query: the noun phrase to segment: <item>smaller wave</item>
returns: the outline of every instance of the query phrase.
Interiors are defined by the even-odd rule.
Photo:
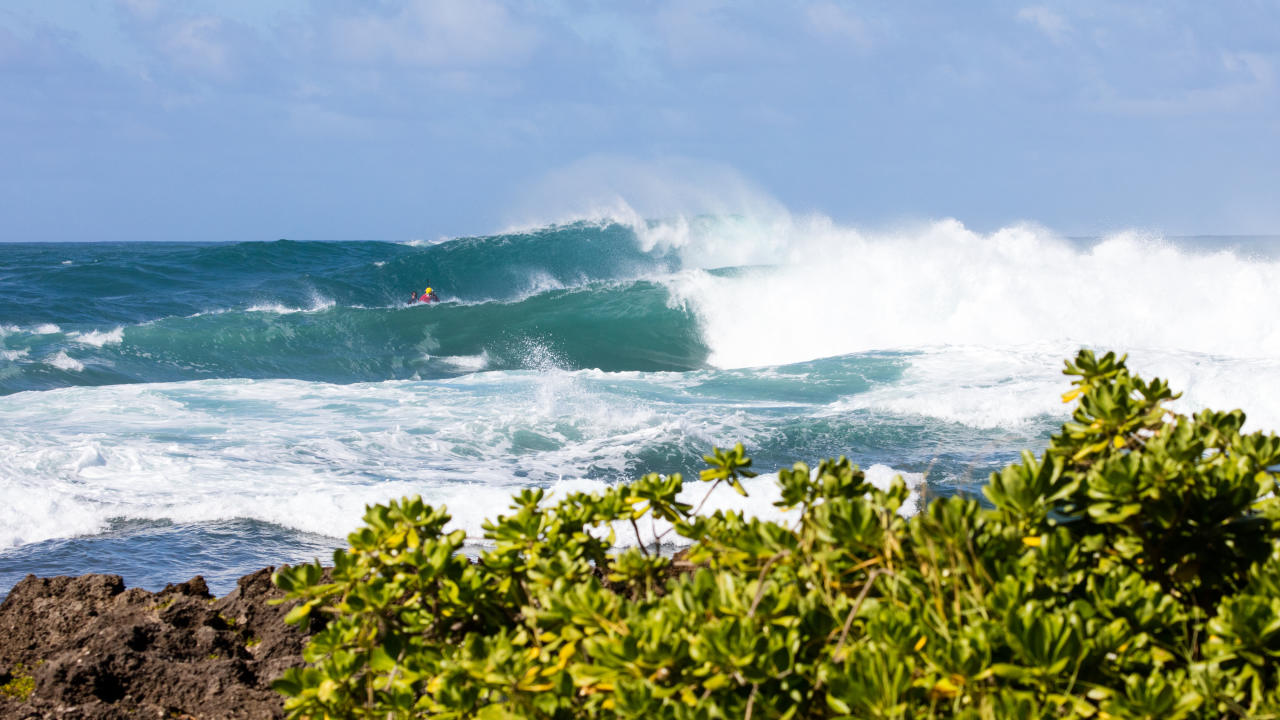
[[[80,332],[71,332],[68,337],[79,343],[100,347],[110,344],[118,344],[122,342],[123,338],[123,327],[117,327],[110,331],[91,331],[86,333]]]
[[[271,303],[269,304],[260,304],[251,306],[245,310],[248,312],[259,312],[279,314],[292,314],[304,311],[300,308],[289,307],[278,303]]]
[[[60,351],[51,357],[45,359],[45,363],[59,369],[74,372],[80,372],[84,370],[85,366],[83,363],[67,355],[66,351]]]
[[[0,337],[7,335],[20,335],[22,334],[34,336],[49,335],[54,335],[62,332],[62,328],[56,324],[48,323],[44,323],[28,327],[11,324],[0,324]]]
[[[0,350],[0,357],[8,361],[13,362],[17,360],[29,356],[29,350],[25,349],[20,349],[18,350]]]
[[[337,304],[334,300],[317,295],[313,297],[311,305],[306,308],[292,307],[279,303],[268,303],[256,304],[246,308],[246,312],[258,312],[284,315],[300,313],[312,313],[321,312],[333,308]]]

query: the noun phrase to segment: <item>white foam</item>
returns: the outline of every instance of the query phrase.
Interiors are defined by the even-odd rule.
[[[532,272],[528,273],[524,280],[525,286],[523,292],[517,294],[519,299],[526,299],[547,292],[564,289],[565,285],[543,269]]]
[[[250,306],[245,310],[248,312],[258,312],[278,314],[291,314],[304,311],[300,308],[291,307],[278,303],[263,303]]]
[[[77,372],[83,371],[85,367],[83,363],[67,355],[66,351],[61,351],[50,357],[44,359],[44,363],[63,370]]]
[[[313,294],[311,298],[311,303],[307,312],[319,312],[330,309],[336,305],[336,301],[318,294]]]
[[[112,330],[104,332],[95,330],[87,333],[77,332],[73,332],[69,334],[70,338],[79,343],[100,347],[109,344],[118,344],[122,342],[124,329],[119,326]]]
[[[870,234],[836,226],[825,218],[771,221],[762,240],[755,233],[738,236],[749,249],[735,248],[731,257],[772,258],[774,267],[725,276],[690,270],[669,281],[675,299],[694,309],[701,319],[713,363],[722,367],[772,365],[871,350],[959,346],[1011,347],[1039,344],[1192,352],[1238,358],[1280,357],[1280,326],[1269,321],[1273,308],[1280,307],[1280,286],[1271,280],[1280,273],[1280,261],[1244,258],[1230,252],[1196,254],[1132,232],[1113,235],[1090,247],[1080,247],[1036,226],[1017,226],[983,236],[951,219],[903,232]],[[694,234],[681,252],[706,253],[721,241]]]
[[[444,356],[439,358],[439,360],[461,370],[469,372],[477,372],[486,368],[490,361],[487,351],[477,355],[457,356]]]
[[[287,306],[279,302],[259,303],[246,308],[246,312],[258,312],[278,314],[313,313],[327,310],[335,306],[335,300],[314,293],[311,298],[311,304],[305,308]]]
[[[295,381],[220,381],[67,389],[0,396],[0,547],[101,530],[114,518],[166,518],[182,522],[244,517],[330,535],[341,535],[357,526],[365,505],[406,494],[421,494],[432,503],[447,503],[470,533],[518,487],[550,483],[584,472],[624,473],[632,439],[681,432],[679,421],[650,427],[651,413],[577,389],[570,373],[553,373],[554,377],[503,374],[456,383],[389,382],[345,387]]]
[[[901,477],[911,493],[907,500],[899,510],[899,514],[905,516],[913,515],[919,511],[921,498],[920,491],[925,483],[925,475],[921,473],[902,472],[883,464],[874,464],[864,469],[866,480],[880,490],[888,490],[895,479]]]
[[[732,408],[710,412],[706,405],[640,399],[636,392],[680,376],[554,371],[477,373],[446,381],[332,385],[289,380],[213,380],[181,383],[68,388],[0,397],[0,547],[101,531],[117,519],[168,519],[182,523],[247,518],[337,537],[357,527],[366,505],[413,493],[449,508],[457,526],[478,537],[484,520],[503,510],[519,487],[542,486],[558,492],[596,488],[634,475],[635,454],[645,448],[726,446],[759,435],[761,419]],[[750,499],[719,491],[707,507],[740,509],[769,518],[776,495],[771,477],[753,479]],[[700,499],[705,485],[691,482],[690,493]]]
[[[460,238],[455,238],[441,235],[434,239],[430,239],[416,238],[400,242],[400,244],[412,247],[428,247],[452,241]]]
[[[20,349],[18,350],[0,350],[0,357],[8,361],[13,362],[26,357],[29,355],[29,350],[25,349]]]
[[[1065,419],[1075,405],[1063,403],[1059,396],[1069,388],[1070,379],[1062,374],[1063,360],[1073,356],[1078,348],[1071,344],[1043,344],[1000,348],[965,346],[925,349],[902,358],[906,367],[900,380],[875,385],[868,391],[843,397],[816,414],[839,418],[852,411],[865,410],[895,415],[926,417],[976,428],[1027,430],[1049,418],[1055,424]],[[1189,352],[1141,349],[1128,354],[1130,370],[1149,380],[1156,377],[1164,378],[1181,397],[1169,406],[1176,412],[1193,413],[1207,407],[1222,410],[1244,408],[1248,417],[1247,430],[1280,431],[1280,359],[1228,358]]]
[[[983,234],[950,219],[875,233],[841,226],[822,216],[797,217],[770,204],[729,216],[677,215],[654,223],[620,200],[595,212],[595,222],[631,225],[642,250],[679,254],[685,270],[660,280],[670,289],[670,304],[696,313],[713,365],[723,368],[763,367],[873,351],[907,351],[910,356],[902,383],[881,385],[832,407],[833,413],[864,408],[898,414],[921,415],[981,428],[1018,427],[1037,419],[1063,416],[1069,409],[1056,401],[1068,382],[1060,374],[1062,362],[1082,347],[1129,352],[1135,373],[1167,376],[1184,395],[1175,409],[1246,407],[1253,427],[1280,429],[1280,326],[1272,321],[1273,309],[1280,306],[1280,260],[1226,249],[1191,248],[1148,233],[1118,232],[1091,243],[1068,240],[1036,225],[1018,225]],[[725,267],[739,268],[731,273],[707,271]]]
[[[870,410],[902,416],[921,416],[979,428],[1017,428],[1044,417],[1063,415],[1066,411],[1058,396],[1068,388],[1068,380],[1060,373],[1063,359],[1074,354],[1076,348],[1069,345],[1044,345],[1016,348],[992,348],[965,346],[932,349],[912,354],[904,359],[906,367],[901,378],[893,383],[877,384],[867,391],[842,398],[822,411],[819,415],[839,417],[856,410]]]
[[[56,334],[60,333],[61,329],[58,325],[50,323],[45,323],[36,326],[30,331],[34,334],[41,335]]]

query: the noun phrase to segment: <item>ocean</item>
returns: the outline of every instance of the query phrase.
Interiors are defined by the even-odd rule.
[[[752,218],[700,216],[660,220],[612,219],[572,222],[434,242],[326,242],[0,244],[0,595],[24,576],[107,572],[148,590],[203,574],[216,594],[227,592],[239,576],[264,566],[326,557],[360,521],[364,506],[411,494],[444,506],[478,543],[483,520],[502,512],[512,491],[535,485],[559,492],[597,488],[649,472],[696,474],[709,448],[743,442],[762,475],[748,484],[751,496],[717,495],[709,506],[772,514],[773,474],[790,463],[846,455],[882,484],[900,473],[914,491],[908,513],[932,496],[979,492],[988,475],[1027,449],[1040,450],[1067,415],[1062,361],[1081,347],[1128,352],[1137,373],[1168,378],[1183,393],[1178,410],[1245,408],[1251,429],[1280,429],[1280,237],[1171,237],[1135,232],[1071,239],[1029,224],[980,234],[951,219],[876,233],[844,227],[822,217]],[[442,298],[436,305],[410,304],[410,294],[431,285]]]

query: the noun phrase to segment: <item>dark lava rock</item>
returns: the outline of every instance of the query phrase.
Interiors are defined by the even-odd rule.
[[[269,686],[286,668],[302,665],[301,653],[308,635],[282,622],[292,603],[271,606],[267,601],[284,596],[271,582],[271,567],[240,578],[236,589],[223,598],[213,598],[201,576],[155,593],[127,588],[117,575],[41,578],[30,575],[18,583],[0,606],[0,687],[29,675],[30,695],[24,700],[0,695],[0,718],[266,718],[283,716],[283,698]]]

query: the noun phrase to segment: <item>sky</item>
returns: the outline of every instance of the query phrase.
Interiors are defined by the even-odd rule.
[[[621,204],[649,217],[680,213],[777,211],[820,214],[859,228],[952,217],[980,231],[1028,221],[1073,236],[1137,229],[1174,234],[1278,234],[1280,225],[1280,0],[1201,2],[841,2],[830,0],[620,2],[463,0],[188,0],[10,0],[0,5],[0,241],[371,239],[400,241],[490,233],[514,225],[565,220]]]

